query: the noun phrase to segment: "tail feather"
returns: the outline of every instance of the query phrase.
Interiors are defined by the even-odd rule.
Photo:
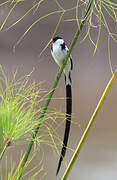
[[[69,85],[66,85],[66,124],[64,138],[63,142],[63,146],[62,148],[60,157],[57,170],[56,175],[57,175],[60,169],[62,161],[65,155],[68,141],[70,130],[71,119],[72,109],[72,94],[71,85],[67,84]]]

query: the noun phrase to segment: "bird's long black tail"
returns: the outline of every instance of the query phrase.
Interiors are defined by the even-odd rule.
[[[70,129],[71,120],[72,108],[72,94],[71,85],[67,84],[69,85],[66,85],[66,124],[64,138],[63,142],[63,146],[62,148],[60,157],[57,170],[56,175],[57,175],[60,169],[62,161],[65,155],[68,141]]]

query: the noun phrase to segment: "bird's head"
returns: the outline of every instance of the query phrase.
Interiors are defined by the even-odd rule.
[[[55,37],[52,39],[51,39],[50,43],[53,44],[55,44],[60,45],[64,43],[64,40],[60,37],[57,36]]]

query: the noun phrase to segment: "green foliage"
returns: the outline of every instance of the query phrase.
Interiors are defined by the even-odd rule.
[[[16,77],[17,73],[12,74],[11,80],[7,77],[1,65],[0,66],[0,149],[1,153],[0,156],[0,160],[1,160],[8,146],[11,146],[12,144],[16,144],[19,140],[24,142],[24,139],[29,141],[30,136],[34,131],[34,129],[42,124],[42,119],[39,118],[41,113],[43,112],[43,110],[40,106],[40,102],[44,100],[44,97],[40,96],[41,89],[40,88],[40,84],[38,84],[34,82],[30,82],[30,77],[32,72],[24,77],[18,80],[17,79]],[[57,134],[55,129],[49,124],[47,120],[51,120],[55,122],[55,121],[58,117],[62,119],[64,119],[64,114],[62,113],[57,112],[53,111],[48,111],[43,119],[44,123],[45,122],[42,126],[41,135],[33,140],[33,144],[35,140],[35,142],[39,144],[39,148],[41,143],[43,143],[50,146],[51,148],[55,148],[56,151],[58,151],[56,144],[54,140],[54,134],[53,136],[54,133],[59,140],[61,140],[60,139]],[[23,157],[20,161],[19,166],[16,168],[14,165],[9,167],[11,167],[8,171],[6,166],[6,179],[13,180],[15,180],[17,176],[22,165],[23,159],[24,161],[24,155]],[[36,173],[33,173],[33,176],[30,177],[30,179],[35,179],[35,177],[43,170],[42,166],[38,171],[36,167],[29,172],[30,173],[36,170]],[[32,161],[33,157],[26,162],[25,168],[26,170],[27,165]],[[1,179],[5,177],[2,172],[2,167],[0,173]],[[51,139],[51,141],[47,141],[49,136]],[[33,152],[33,156],[35,156],[35,152]]]
[[[30,74],[26,76],[19,80],[16,80],[16,74],[13,75],[12,80],[13,81],[8,80],[1,66],[0,67],[0,142],[1,148],[4,143],[6,143],[9,145],[14,142],[22,138],[30,136],[29,135],[33,130],[36,125],[40,123],[38,117],[40,113],[41,109],[39,103],[39,85],[34,82],[29,84],[29,80]]]
[[[0,169],[0,180],[17,180],[18,171],[21,165],[23,159],[23,157],[20,161],[19,165],[17,167],[16,162],[14,162],[11,158],[9,163],[9,159],[10,158],[6,157],[5,162],[4,164],[1,164]],[[23,178],[29,180],[34,180],[38,178],[36,177],[41,177],[38,179],[42,179],[46,176],[46,172],[45,174],[43,166],[42,162],[43,164],[43,159],[36,165],[32,168],[31,169],[30,171],[29,168],[33,162],[35,158],[36,152],[33,152],[32,156],[28,159],[25,169],[27,170],[24,174]],[[4,170],[5,168],[5,172]]]

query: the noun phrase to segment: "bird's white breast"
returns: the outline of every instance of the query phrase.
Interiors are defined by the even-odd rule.
[[[67,53],[66,51],[61,49],[61,46],[57,44],[53,44],[53,51],[51,51],[51,53],[56,63],[60,66],[63,64],[63,60],[64,60]]]

